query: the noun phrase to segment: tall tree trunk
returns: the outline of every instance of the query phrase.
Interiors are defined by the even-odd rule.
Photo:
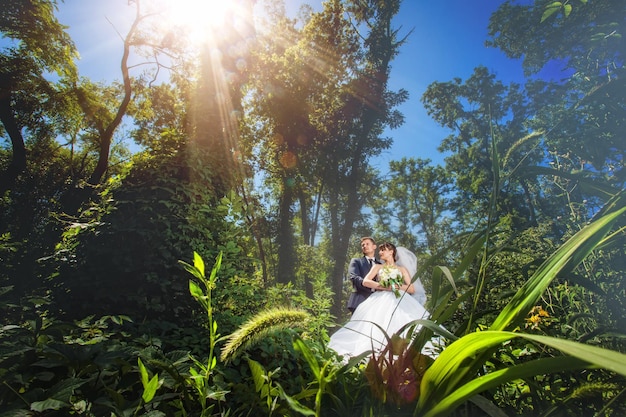
[[[309,209],[306,192],[300,187],[298,189],[298,199],[300,208],[301,222],[302,237],[304,244],[308,245],[312,245],[311,238],[311,222],[309,218]]]
[[[132,87],[129,73],[128,60],[133,37],[141,20],[140,15],[139,2],[137,2],[137,8],[136,17],[124,41],[123,53],[120,65],[122,73],[124,89],[124,96],[114,118],[108,126],[101,133],[99,155],[97,164],[88,181],[88,183],[95,186],[99,184],[108,169],[111,143],[115,132],[127,111],[132,95]]]
[[[0,176],[0,195],[12,188],[20,173],[24,172],[26,168],[26,151],[23,137],[20,129],[16,121],[11,105],[10,91],[0,97],[0,120],[11,140],[13,153],[11,162],[7,168]]]
[[[370,25],[370,34],[365,44],[370,46],[367,52],[368,60],[372,65],[371,70],[364,72],[354,86],[361,86],[356,97],[360,110],[358,114],[360,122],[360,128],[355,128],[353,132],[358,141],[353,148],[351,170],[348,177],[347,194],[343,225],[336,231],[340,234],[332,236],[334,261],[332,280],[332,288],[334,292],[334,301],[331,310],[336,317],[340,317],[343,306],[342,296],[343,280],[343,272],[349,247],[349,240],[352,235],[354,224],[362,208],[363,202],[359,195],[360,185],[366,180],[365,169],[368,158],[365,145],[373,146],[371,142],[378,139],[378,130],[386,123],[387,103],[385,97],[387,86],[390,62],[402,41],[396,43],[395,38],[396,33],[391,29],[391,20],[399,7],[399,1],[392,0],[390,4],[381,4],[379,12]],[[357,4],[357,9],[368,6]]]
[[[294,246],[293,229],[292,221],[293,217],[292,206],[294,197],[293,192],[293,188],[289,181],[289,177],[287,174],[283,179],[283,189],[280,196],[278,212],[278,256],[277,283],[286,284],[292,281],[295,268],[296,254]]]
[[[350,175],[348,177],[348,183],[346,184],[347,196],[343,219],[343,224],[337,223],[332,237],[333,247],[333,253],[332,287],[334,298],[331,312],[336,318],[341,316],[344,308],[343,295],[343,280],[350,241],[355,223],[358,215],[362,209],[363,201],[360,197],[359,190],[365,176],[363,174],[366,159],[362,150],[364,143],[361,141],[356,147],[354,152]],[[335,213],[332,217],[336,219],[339,213]]]

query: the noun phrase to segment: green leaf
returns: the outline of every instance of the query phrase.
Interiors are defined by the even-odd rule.
[[[282,398],[286,400],[291,409],[302,415],[307,416],[317,416],[314,410],[311,409],[302,404],[293,397],[288,395],[284,390],[280,384],[277,384],[278,389],[280,390],[280,394]]]
[[[569,4],[565,4],[563,8],[564,8],[564,13],[565,17],[568,17],[570,14],[572,10],[572,6]]]
[[[194,250],[194,266],[200,273],[204,278],[205,275],[205,265],[203,260],[200,255],[196,252]]]
[[[313,372],[317,380],[319,381],[321,376],[320,372],[320,368],[316,358],[306,344],[298,337],[293,343],[294,348],[302,353],[310,368]]]
[[[540,22],[543,23],[546,19],[559,10],[560,10],[563,5],[561,2],[554,2],[548,5],[547,5],[543,14]]]
[[[41,412],[48,410],[59,410],[62,408],[67,407],[70,405],[63,401],[61,401],[56,399],[50,398],[42,401],[38,401],[31,403],[30,408],[32,411]]]
[[[248,364],[252,374],[255,385],[255,390],[260,393],[263,387],[264,387],[266,383],[263,377],[265,375],[265,371],[262,365],[258,362],[248,358]]]
[[[204,293],[203,293],[201,288],[200,287],[195,281],[191,280],[189,280],[189,289],[190,293],[195,299],[200,300],[204,297]]]
[[[518,379],[536,375],[543,375],[548,370],[555,372],[578,369],[588,367],[588,363],[577,358],[565,357],[558,357],[556,358],[545,358],[515,366],[510,367],[487,374],[474,379],[459,388],[439,401],[424,414],[424,417],[433,417],[447,415],[454,409],[466,401],[472,398],[476,395],[487,390],[492,389],[514,379]]]
[[[518,336],[547,345],[559,350],[565,354],[569,355],[588,362],[596,366],[612,371],[626,377],[626,354],[606,349],[569,340],[545,336],[535,335],[520,334]]]
[[[155,374],[152,379],[148,382],[148,384],[144,386],[144,391],[142,395],[142,399],[143,399],[145,403],[149,403],[153,398],[159,386],[159,381],[158,376],[159,375]]]
[[[483,231],[476,236],[472,236],[473,241],[468,251],[461,260],[453,275],[454,275],[455,280],[458,280],[468,268],[475,260],[478,253],[482,250],[485,243],[486,237],[486,233],[487,232]]]
[[[466,379],[466,374],[472,370],[473,361],[479,353],[509,340],[511,336],[502,332],[475,332],[467,335],[447,346],[425,373],[421,383],[420,396],[418,403],[418,408],[424,410],[435,404],[451,392]]]
[[[215,282],[216,276],[218,271],[220,270],[222,261],[223,254],[224,253],[220,252],[217,257],[214,266],[213,266],[209,280],[211,282]]]
[[[194,266],[189,264],[185,261],[179,260],[179,263],[183,266],[186,271],[194,276],[200,280],[204,280],[204,276],[200,270]]]
[[[31,403],[31,410],[35,411],[56,410],[70,406],[70,400],[76,389],[88,382],[87,380],[76,378],[68,378],[59,382],[46,391],[46,396],[49,397],[45,400]]]
[[[140,373],[142,385],[145,389],[149,382],[149,380],[148,382],[149,376],[147,370],[140,358],[138,358],[138,365]]]
[[[425,412],[424,416],[433,417],[447,414],[456,406],[476,394],[515,379],[536,375],[542,375],[568,369],[591,368],[600,367],[626,376],[626,354],[568,340],[545,336],[503,331],[472,332],[448,346],[425,373],[421,385],[421,393],[417,407],[418,411]],[[474,375],[475,371],[486,359],[480,354],[506,341],[521,337],[559,350],[570,357],[562,357],[536,360],[491,373],[481,377]]]

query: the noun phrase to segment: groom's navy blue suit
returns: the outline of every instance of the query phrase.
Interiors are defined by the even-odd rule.
[[[348,302],[347,307],[350,312],[354,312],[358,305],[364,301],[373,292],[370,288],[363,286],[363,278],[369,273],[371,266],[365,256],[358,258],[352,258],[348,270],[348,275],[353,285],[353,291],[350,296]],[[374,263],[380,263],[380,261],[374,260]]]

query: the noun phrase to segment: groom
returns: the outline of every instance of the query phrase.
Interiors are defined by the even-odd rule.
[[[360,303],[363,301],[374,291],[362,285],[364,277],[368,274],[373,264],[382,262],[375,260],[376,243],[372,237],[363,237],[360,244],[362,252],[364,256],[360,258],[352,258],[348,270],[348,275],[353,285],[353,290],[348,301],[347,307],[350,312],[353,313]]]

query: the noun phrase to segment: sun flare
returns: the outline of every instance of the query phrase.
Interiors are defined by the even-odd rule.
[[[167,20],[166,24],[177,28],[183,31],[186,36],[193,43],[201,43],[206,41],[213,31],[217,30],[238,14],[238,1],[230,0],[162,0],[163,4],[163,15]]]

